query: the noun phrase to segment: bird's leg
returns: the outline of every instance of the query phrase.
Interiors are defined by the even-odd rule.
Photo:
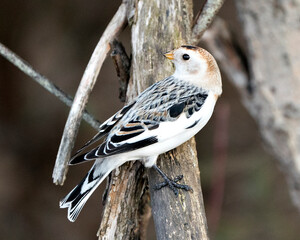
[[[183,179],[183,175],[180,175],[174,178],[174,180],[172,180],[167,176],[166,175],[161,169],[156,166],[158,165],[153,165],[153,168],[162,176],[165,181],[157,184],[154,186],[154,190],[158,190],[166,186],[167,186],[172,189],[176,197],[177,195],[178,197],[178,188],[181,189],[188,191],[192,191],[192,189],[191,187],[187,185],[180,184],[176,183],[182,179]]]

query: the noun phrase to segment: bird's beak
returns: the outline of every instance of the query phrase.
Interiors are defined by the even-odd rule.
[[[170,60],[174,60],[174,55],[173,51],[171,51],[164,54],[164,56]]]

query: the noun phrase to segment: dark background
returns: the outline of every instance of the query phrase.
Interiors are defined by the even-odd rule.
[[[62,103],[0,56],[0,239],[96,239],[96,234],[101,218],[101,193],[105,183],[93,194],[75,223],[70,223],[66,217],[66,210],[59,209],[58,202],[66,194],[80,181],[89,168],[89,164],[70,167],[65,185],[61,187],[53,185],[51,176],[60,140],[69,109]],[[291,203],[285,179],[272,157],[264,150],[256,125],[240,103],[238,94],[228,81],[224,79],[224,92],[216,107],[229,105],[230,111],[228,133],[228,143],[223,204],[220,214],[219,225],[213,235],[215,239],[235,240],[244,239],[299,239],[300,234],[299,223],[299,214]],[[93,50],[104,29],[119,6],[120,1],[40,0],[20,1],[1,0],[0,5],[0,41],[27,61],[37,70],[69,94],[74,95],[79,82]],[[118,81],[112,60],[108,58],[103,66],[87,108],[102,122],[122,106],[118,96]],[[216,119],[214,115],[210,122],[197,136],[197,143],[202,185],[209,226],[211,221],[209,212],[211,204],[212,182],[213,137]],[[236,32],[236,36],[243,41],[239,33],[237,19],[233,1],[227,0],[219,15],[225,18]],[[84,122],[80,129],[76,145],[77,148],[96,133]],[[130,53],[130,32],[128,28],[120,37]],[[149,239],[155,239],[152,229],[149,233]],[[198,0],[195,9],[200,8]]]

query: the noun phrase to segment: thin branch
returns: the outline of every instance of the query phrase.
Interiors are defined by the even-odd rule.
[[[52,176],[54,184],[63,184],[64,182],[67,171],[67,163],[70,158],[71,154],[81,121],[83,110],[84,110],[90,94],[96,81],[98,75],[104,61],[110,49],[110,45],[109,44],[118,34],[125,26],[127,22],[126,14],[127,8],[127,4],[123,2],[105,30],[96,47],[87,66],[79,86],[65,126],[58,152],[55,165]]]
[[[225,1],[226,0],[206,0],[205,4],[197,15],[195,21],[192,32],[192,40],[193,44],[197,44],[205,31],[210,25]]]
[[[68,106],[71,107],[73,100],[73,98],[64,92],[52,82],[44,76],[37,72],[37,71],[33,69],[33,67],[20,57],[5,46],[4,45],[0,43],[0,55],[1,55],[13,64],[28,76],[34,80],[38,83],[48,91],[54,95],[60,100]],[[85,110],[83,115],[83,119],[95,129],[98,129],[101,123],[97,120]]]

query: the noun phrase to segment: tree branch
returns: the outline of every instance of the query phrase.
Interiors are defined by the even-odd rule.
[[[94,85],[102,65],[110,48],[109,44],[124,27],[126,23],[126,16],[127,4],[123,2],[116,13],[113,18],[108,25],[102,36],[99,41],[93,53],[82,78],[79,86],[65,126],[63,134],[59,148],[53,173],[52,177],[55,184],[63,184],[64,182],[67,171],[67,163],[70,158],[71,154],[78,131],[82,116],[82,114]]]
[[[20,57],[5,46],[4,45],[0,43],[0,54],[18,68],[24,73],[28,76],[34,80],[49,92],[56,96],[56,97],[68,106],[71,107],[73,100],[73,98],[69,95],[64,92],[52,82],[44,76],[39,73],[35,70],[34,71],[33,67]],[[83,118],[90,126],[91,126],[95,129],[98,129],[101,123],[97,120],[85,110],[84,109]]]
[[[193,44],[197,44],[205,31],[210,25],[225,1],[226,0],[206,0],[206,1],[202,8],[196,16],[192,32],[192,40]]]

